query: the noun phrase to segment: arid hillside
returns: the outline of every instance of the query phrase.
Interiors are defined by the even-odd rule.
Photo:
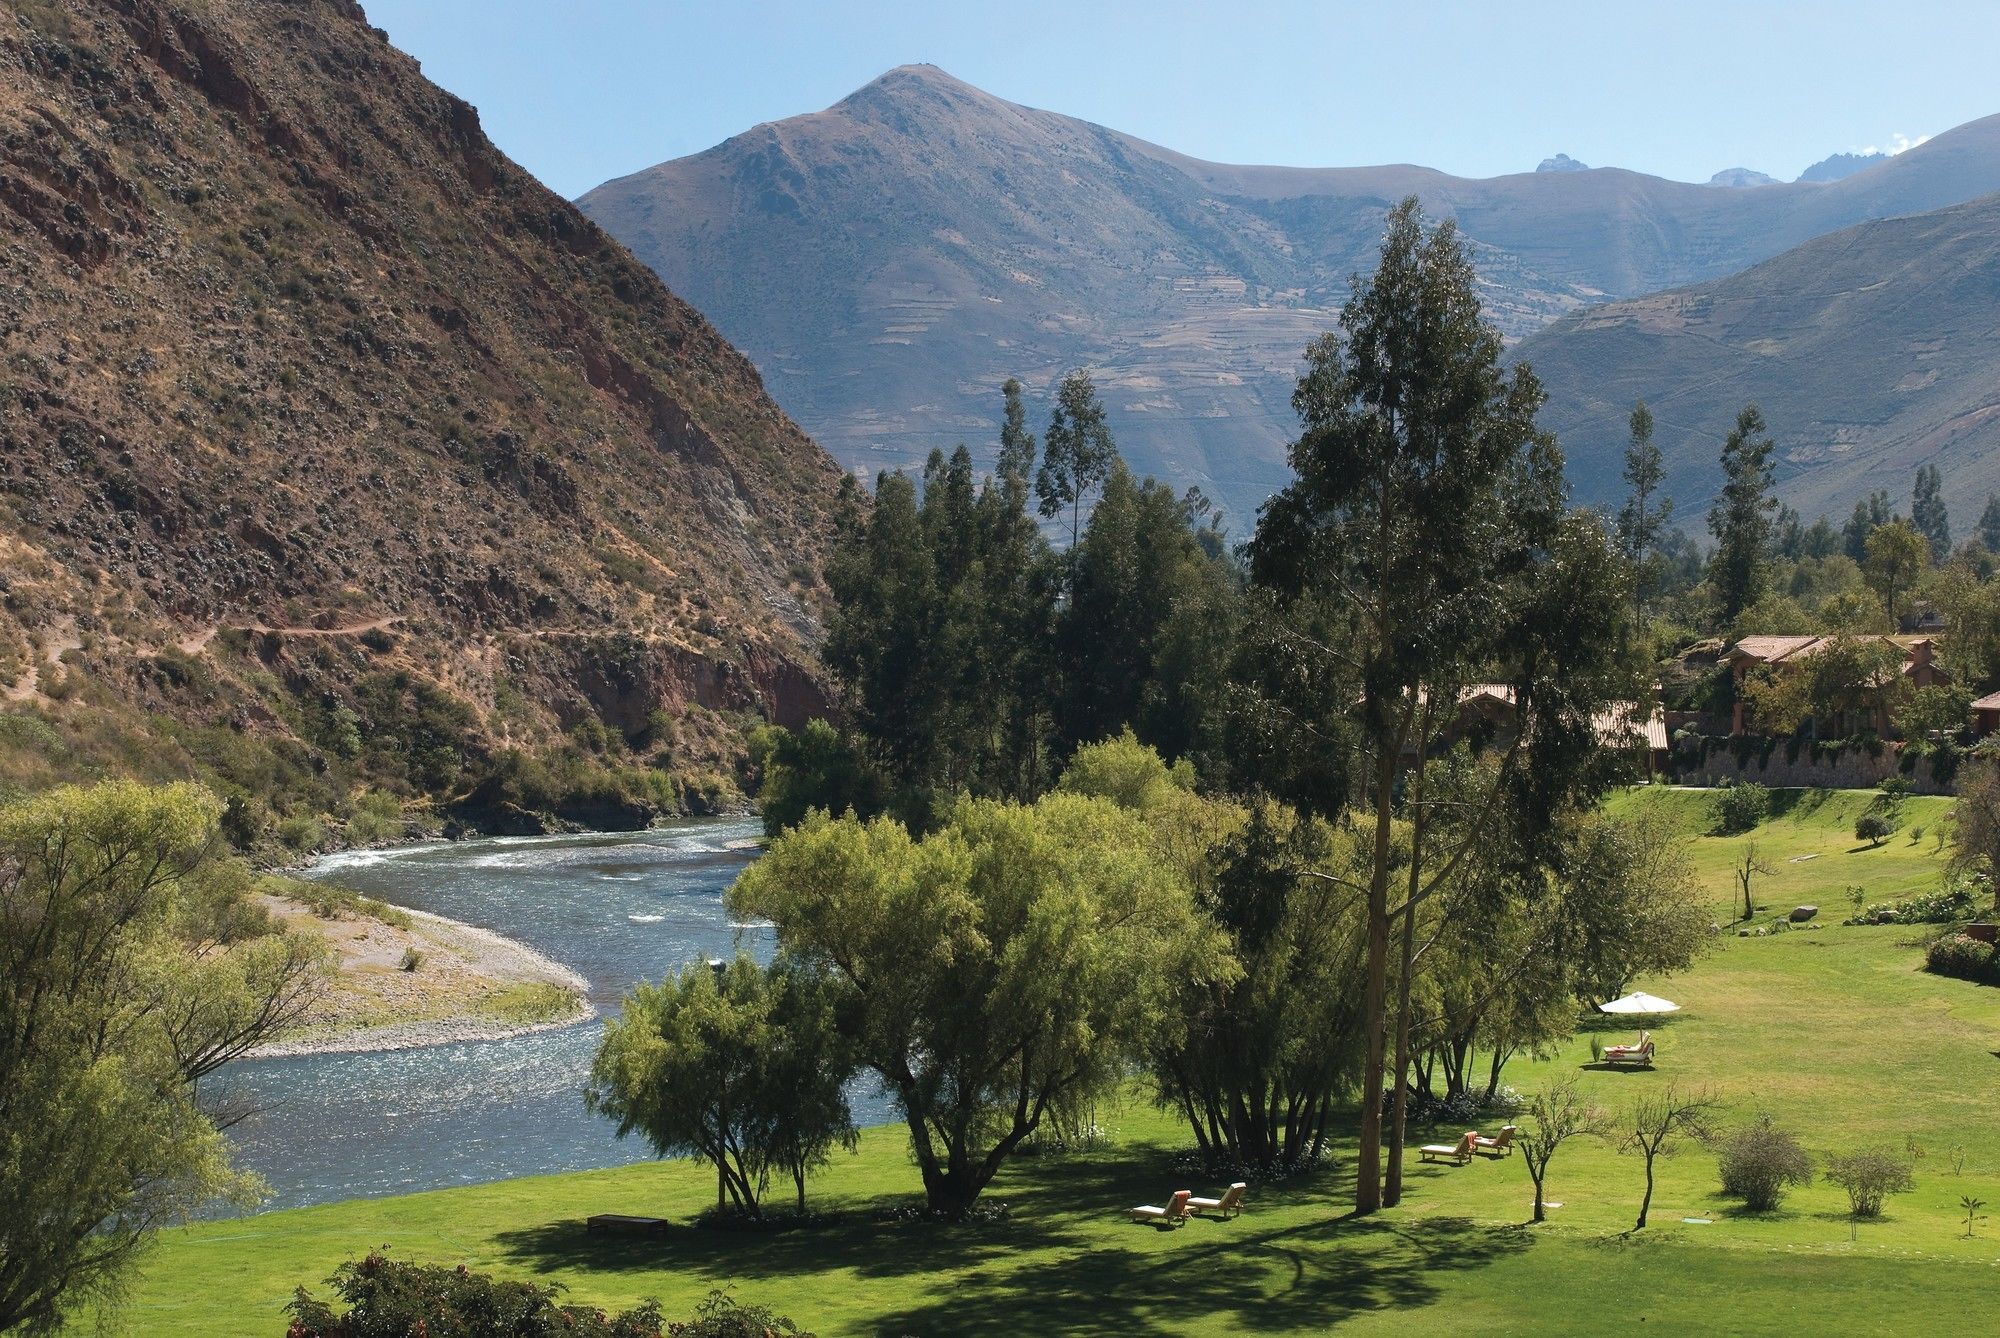
[[[506,748],[569,750],[575,773],[638,765],[688,782],[723,763],[743,720],[795,716],[816,700],[810,655],[836,467],[767,397],[754,367],[620,245],[494,149],[470,106],[436,87],[346,0],[15,0],[0,18],[0,651],[0,683],[13,701],[0,784],[108,765],[210,774],[256,800],[288,794],[256,766],[321,778],[302,806],[339,817],[344,790],[373,786],[461,802]]]

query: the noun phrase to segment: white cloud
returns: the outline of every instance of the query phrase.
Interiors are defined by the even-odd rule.
[[[1871,145],[1856,151],[1859,155],[1865,156],[1879,153],[1894,156],[1925,143],[1933,136],[1926,134],[1913,138],[1901,132],[1895,132],[1885,145]]]

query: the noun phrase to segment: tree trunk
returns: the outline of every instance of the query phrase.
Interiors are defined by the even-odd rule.
[[[1391,793],[1398,741],[1389,737],[1382,742],[1376,770],[1376,826],[1373,868],[1368,894],[1366,922],[1366,975],[1362,1015],[1366,1041],[1362,1079],[1359,1142],[1357,1152],[1355,1212],[1366,1215],[1382,1207],[1383,1088],[1386,1044],[1387,971],[1390,933],[1387,899],[1393,814]]]
[[[1645,1158],[1645,1190],[1634,1230],[1645,1228],[1647,1224],[1650,1201],[1654,1188],[1654,1175],[1653,1156],[1649,1151]]]
[[[1390,1119],[1384,1205],[1392,1207],[1401,1201],[1403,1158],[1408,1101],[1410,1056],[1411,990],[1415,954],[1416,908],[1412,900],[1406,906],[1403,919],[1400,968],[1396,1016],[1393,1105]]]

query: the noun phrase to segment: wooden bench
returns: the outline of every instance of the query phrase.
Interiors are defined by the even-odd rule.
[[[586,1221],[586,1232],[597,1232],[601,1231],[626,1234],[664,1234],[669,1224],[666,1218],[610,1213],[589,1216]]]

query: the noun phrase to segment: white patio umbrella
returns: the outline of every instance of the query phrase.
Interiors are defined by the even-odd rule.
[[[1620,998],[1600,1005],[1598,1011],[1609,1014],[1660,1014],[1678,1011],[1680,1007],[1677,1003],[1642,992],[1634,992]]]

